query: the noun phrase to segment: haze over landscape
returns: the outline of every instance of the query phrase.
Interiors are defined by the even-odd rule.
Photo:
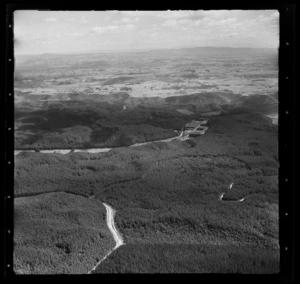
[[[15,49],[15,54],[70,53],[78,53],[94,51],[104,51],[108,52],[115,51],[145,49],[157,49],[191,47],[212,46],[221,47],[274,48],[278,48],[279,42],[278,30],[279,14],[277,10],[251,10],[247,11],[237,10],[216,10],[206,11],[198,10],[170,11],[57,11],[31,11],[17,10],[14,14],[15,27],[14,31],[16,40]]]
[[[15,113],[15,186],[14,270],[18,274],[88,274],[113,273],[279,273],[278,202],[278,28],[279,12],[274,10],[258,11],[221,10],[203,11],[19,11],[14,12],[15,56],[14,91]]]

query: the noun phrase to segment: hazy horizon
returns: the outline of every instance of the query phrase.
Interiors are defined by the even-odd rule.
[[[91,54],[95,54],[100,53],[98,54],[117,53],[126,53],[143,52],[147,52],[163,50],[172,50],[193,49],[199,49],[203,48],[203,49],[207,48],[216,49],[225,49],[246,50],[246,49],[253,50],[278,50],[278,46],[277,48],[273,47],[264,47],[266,48],[258,47],[242,47],[216,46],[197,46],[193,47],[189,47],[163,48],[135,49],[113,50],[112,49],[106,50],[88,50],[80,52],[81,51],[69,52],[56,52],[34,53],[30,53],[14,54],[17,56],[30,56],[51,55],[70,55]]]
[[[279,48],[279,13],[275,10],[251,10],[247,11],[235,10],[216,10],[204,11],[200,10],[166,11],[51,11],[17,10],[14,14],[15,55],[31,55],[49,53],[73,54],[80,53],[138,51],[164,49],[173,49],[207,47],[252,48]]]

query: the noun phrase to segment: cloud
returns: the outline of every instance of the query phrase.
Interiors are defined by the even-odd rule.
[[[129,18],[123,17],[122,19],[121,17],[121,22],[127,23],[131,21],[131,19]]]
[[[178,22],[179,24],[178,20],[174,19],[168,19],[170,20],[166,20],[162,25],[162,26],[167,27],[178,27]]]
[[[134,17],[141,16],[145,16],[149,15],[147,16],[152,15],[153,17],[153,11],[141,11],[135,10],[137,11],[119,11],[119,13],[123,14],[121,15],[132,16],[136,16]]]
[[[112,14],[116,14],[120,13],[120,11],[116,10],[108,10],[107,12]]]
[[[239,11],[229,11],[224,10],[220,11],[201,11],[196,17],[194,13],[190,13],[184,12],[180,17],[178,13],[171,13],[160,26],[167,27],[175,29],[179,31],[183,31],[190,30],[198,33],[202,33],[204,31],[209,31],[215,34],[223,34],[230,33],[235,36],[239,35],[244,36],[245,32],[247,34],[254,31],[259,34],[263,31],[269,32],[278,26],[277,24],[279,16],[278,12],[272,13],[271,15],[267,15],[261,14],[254,18],[245,17],[238,20],[236,17]],[[169,17],[169,16],[173,16],[173,18]]]
[[[58,19],[54,17],[52,17],[44,19],[45,22],[54,22],[58,21]]]
[[[201,15],[204,17],[207,17],[215,19],[221,18],[228,17],[232,16],[232,13],[236,11],[224,10],[210,10],[208,11],[201,11]]]
[[[237,21],[236,17],[235,19],[228,11],[219,10],[221,11],[175,11],[165,12],[158,15],[158,17],[165,19],[165,20],[162,24],[163,27],[173,27],[173,28],[185,30],[189,28],[200,27],[206,28],[220,26],[224,26],[229,25]],[[232,17],[227,17],[230,15]]]
[[[135,23],[139,21],[139,18],[138,17],[130,18],[126,17],[122,17],[121,20],[121,22],[126,23]]]
[[[87,24],[89,21],[83,16],[81,16],[80,19],[80,23],[83,24]]]
[[[133,17],[135,18],[131,17],[130,18],[128,17],[123,17],[119,20],[116,20],[111,23],[118,25],[131,24],[139,22],[139,17]]]
[[[123,29],[128,30],[132,30],[136,28],[137,27],[133,24],[130,24],[122,26]]]
[[[42,17],[32,14],[19,15],[15,20],[14,32],[16,37],[23,43],[24,48],[37,50],[40,42],[44,44],[43,48],[47,46],[45,42],[49,43],[49,51],[55,44],[55,51],[57,45],[64,49],[80,49],[84,50],[89,43],[93,46],[107,41],[107,46],[114,46],[117,50],[123,47],[130,48],[137,46],[155,46],[168,47],[177,46],[181,44],[195,46],[209,45],[238,46],[252,46],[256,47],[271,46],[278,44],[278,24],[279,14],[276,10],[256,11],[223,10],[219,11],[186,11],[105,11],[93,14],[72,12],[46,13]],[[40,24],[37,29],[36,24]]]
[[[80,37],[86,35],[86,33],[80,32],[77,32],[69,34],[69,36],[74,37]]]
[[[123,11],[113,10],[109,10],[105,12],[110,16],[114,16],[119,15],[117,16],[132,17],[147,16],[151,15],[150,16],[154,14],[153,11],[137,11],[139,10],[133,11]]]
[[[119,28],[117,25],[110,25],[108,26],[97,26],[92,28],[91,31],[96,33],[100,34],[116,30]]]
[[[231,16],[232,12],[233,11],[221,10],[211,10],[207,11],[201,10],[177,10],[173,11],[163,11],[161,12],[156,16],[162,19],[188,19],[198,20],[203,18],[206,17],[214,18],[215,19],[223,17],[227,17]]]
[[[64,21],[67,22],[74,22],[77,20],[74,18],[65,18]]]
[[[240,11],[225,11],[186,11],[182,12],[178,11],[172,11],[164,14],[160,14],[159,17],[164,20],[160,26],[172,29],[178,35],[186,38],[191,41],[195,40],[202,43],[204,38],[206,42],[226,45],[230,46],[229,42],[235,42],[235,45],[253,45],[251,44],[263,45],[268,40],[273,40],[271,44],[270,41],[268,46],[275,45],[276,33],[278,29],[278,22],[279,16],[278,12],[273,12],[257,13],[253,15],[253,10],[251,13]]]
[[[151,32],[153,33],[149,33],[146,35],[152,37],[156,37],[160,34],[156,32]]]
[[[180,11],[163,11],[158,14],[157,13],[157,17],[164,19],[180,19],[190,17],[195,15],[198,14],[198,11],[182,11],[178,10]]]
[[[213,18],[209,17],[206,17],[201,20],[195,21],[195,26],[213,27],[225,27],[234,23],[238,20],[235,18],[219,19],[217,20]]]
[[[279,14],[278,12],[274,12],[274,13],[268,16],[262,15],[260,15],[254,19],[255,22],[260,24],[264,24],[271,25],[278,24],[279,18]]]
[[[127,24],[125,25],[117,25],[101,26],[97,26],[92,28],[91,31],[98,34],[102,34],[110,32],[124,32],[133,30],[137,27],[133,24]]]

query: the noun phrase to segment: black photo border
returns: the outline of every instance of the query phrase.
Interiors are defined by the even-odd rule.
[[[295,278],[295,212],[296,172],[295,168],[296,126],[295,118],[296,108],[296,35],[295,28],[296,4],[290,3],[276,2],[268,4],[232,4],[228,3],[220,4],[192,4],[187,3],[175,6],[160,3],[159,8],[147,7],[127,3],[110,5],[99,2],[93,2],[83,1],[79,3],[66,1],[54,2],[7,1],[1,4],[1,26],[2,48],[1,64],[2,80],[1,84],[2,90],[0,98],[3,145],[1,153],[4,157],[1,160],[3,168],[1,172],[3,205],[4,269],[4,279],[22,279],[29,280],[43,277],[36,275],[16,275],[13,271],[13,231],[14,226],[13,215],[13,207],[14,193],[13,189],[14,179],[14,84],[13,80],[14,64],[13,21],[13,11],[18,10],[128,10],[188,10],[233,9],[254,10],[277,9],[280,14],[280,22],[279,37],[280,37],[278,62],[279,66],[279,127],[279,204],[280,274],[266,275],[196,274],[197,280],[218,281],[247,281],[252,282],[257,280],[277,282],[293,282]],[[83,275],[69,275],[70,279],[82,280]],[[174,280],[180,280],[181,275],[173,274]],[[47,275],[51,279],[59,277],[62,275]],[[126,282],[126,275],[121,275]],[[95,275],[87,277],[95,278]],[[152,276],[148,275],[150,281]],[[136,275],[139,280],[140,275]]]

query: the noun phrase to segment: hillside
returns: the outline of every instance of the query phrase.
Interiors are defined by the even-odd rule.
[[[84,274],[104,256],[110,248],[114,246],[114,241],[107,227],[105,219],[105,209],[101,202],[97,200],[88,199],[78,195],[69,194],[62,192],[58,192],[27,197],[16,198],[14,206],[14,271],[18,274]]]
[[[14,262],[16,272],[30,274],[87,273],[115,244],[105,221],[104,202],[115,210],[114,225],[124,240],[124,245],[115,249],[93,273],[202,273],[278,273],[279,267],[278,124],[278,49],[218,48],[192,48],[77,54],[45,54],[34,56],[17,57],[14,76],[15,151],[14,162],[15,240]],[[55,153],[40,151],[49,149],[62,150]],[[207,120],[201,128],[196,120]],[[199,129],[188,130],[191,124]],[[158,141],[174,137],[166,142]]]
[[[235,271],[234,265],[231,269],[224,261],[233,253],[236,265],[242,261],[245,263],[241,271],[247,271],[250,259],[256,258],[259,248],[263,254],[251,269],[250,273],[278,271],[278,251],[279,247],[278,232],[278,156],[277,127],[261,114],[248,113],[244,114],[226,114],[209,119],[209,128],[205,135],[185,141],[159,142],[138,147],[117,148],[105,153],[92,154],[84,153],[71,153],[66,155],[34,153],[22,153],[17,156],[15,174],[15,196],[26,196],[37,193],[61,191],[94,197],[109,204],[117,210],[116,223],[127,245],[143,244],[141,250],[148,250],[148,245],[158,247],[153,252],[153,257],[145,258],[145,269],[150,266],[156,254],[161,255],[159,247],[164,247],[175,255],[180,251],[183,244],[192,246],[184,253],[193,255],[190,260],[197,270],[196,261],[203,261],[203,254],[195,255],[191,252],[203,248],[212,259],[216,248],[224,248],[224,254],[221,258],[213,259],[207,265],[213,265],[214,271],[229,272]],[[132,256],[127,253],[125,259],[138,255],[138,250],[132,250]],[[245,256],[244,249],[252,251],[252,247],[256,248],[251,255]],[[233,200],[247,196],[243,202],[233,202],[227,199]],[[235,184],[231,192],[226,190],[231,182]],[[219,201],[219,195],[225,191],[224,201]],[[125,246],[117,254],[131,250]],[[164,272],[172,268],[161,267]],[[261,263],[265,263],[265,268],[259,268]],[[112,261],[122,264],[118,258]],[[111,268],[120,266],[114,263]]]
[[[166,245],[136,244],[124,246],[114,252],[109,258],[99,265],[98,269],[92,274],[117,273],[158,273],[162,274],[169,273],[206,273],[261,274],[269,274],[278,272],[279,256],[277,251],[265,251],[256,247],[244,247],[242,252],[239,247],[229,246],[225,246],[221,248],[217,245],[185,245],[181,244],[175,245]],[[218,261],[216,261],[216,255],[218,255]]]
[[[175,130],[181,130],[186,123],[190,122],[193,118],[215,112],[220,113],[257,113],[266,114],[278,112],[278,105],[271,97],[262,95],[244,97],[234,95],[230,93],[200,93],[184,96],[167,97],[163,100],[154,98],[140,99],[130,97],[124,93],[109,96],[110,101],[68,100],[64,104],[52,103],[36,110],[31,107],[24,107],[16,108],[15,117],[15,126],[16,130],[15,139],[15,149],[62,149],[108,147],[119,147],[144,142],[164,139],[176,136]]]

